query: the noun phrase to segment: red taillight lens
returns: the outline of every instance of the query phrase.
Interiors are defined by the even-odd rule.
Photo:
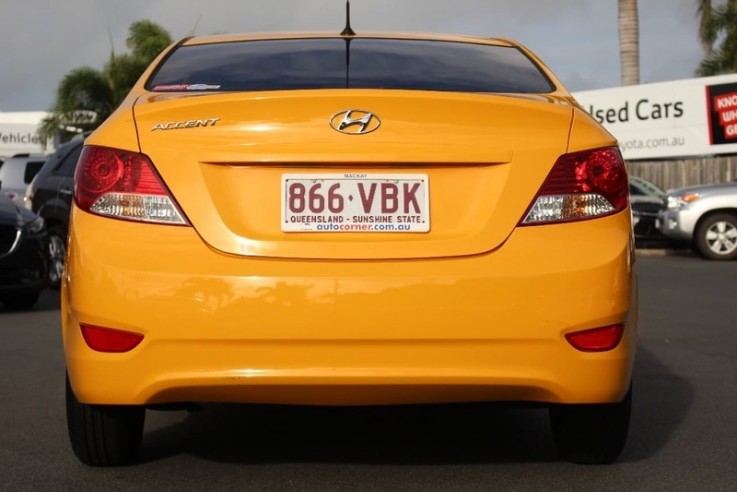
[[[100,327],[84,324],[80,324],[81,331],[84,339],[88,346],[95,351],[111,353],[121,353],[130,351],[140,344],[144,337],[144,335],[137,333],[107,328]]]
[[[578,350],[586,352],[599,352],[612,350],[618,346],[622,338],[624,331],[624,324],[618,324],[610,326],[592,329],[576,332],[566,334],[565,337],[570,344]]]
[[[93,146],[85,146],[82,151],[75,175],[74,198],[77,206],[86,211],[106,216],[139,221],[183,225],[187,222],[148,157],[142,154],[123,150]]]
[[[528,225],[553,222],[579,220],[607,215],[624,210],[628,204],[628,181],[624,161],[619,150],[615,147],[610,147],[562,155],[557,161],[537,195],[532,206],[523,220],[521,225]]]

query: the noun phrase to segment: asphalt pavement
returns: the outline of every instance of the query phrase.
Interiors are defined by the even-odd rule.
[[[545,409],[487,405],[460,405],[360,408],[280,407],[233,405],[211,405],[199,412],[148,412],[141,464],[117,469],[92,469],[77,462],[69,447],[65,429],[63,384],[64,368],[56,293],[47,291],[34,311],[23,313],[0,312],[0,484],[0,490],[212,490],[301,491],[400,490],[405,491],[576,490],[684,490],[733,491],[737,480],[737,263],[708,262],[693,256],[653,256],[638,254],[640,286],[640,339],[634,379],[634,412],[628,444],[619,462],[608,466],[579,466],[557,460]]]

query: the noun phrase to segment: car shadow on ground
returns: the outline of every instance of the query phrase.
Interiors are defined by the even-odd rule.
[[[232,405],[210,405],[202,412],[191,414],[181,423],[144,436],[143,461],[150,461],[182,453],[213,461],[246,464],[285,463],[420,464],[454,464],[517,461],[547,461],[555,459],[555,452],[547,423],[547,413],[541,409],[513,410],[491,405],[433,405],[390,407],[358,407],[344,408]]]
[[[40,293],[41,294],[38,300],[32,308],[27,310],[13,310],[7,309],[0,301],[0,314],[9,313],[24,313],[36,311],[52,311],[60,309],[60,293],[58,290],[46,289]]]
[[[648,459],[665,447],[673,434],[680,426],[687,414],[694,398],[694,388],[688,380],[676,374],[662,363],[653,352],[641,346],[638,349],[635,366],[633,410],[629,437],[622,461],[639,461]]]
[[[203,411],[170,414],[150,411],[141,457],[145,463],[181,454],[218,462],[249,464],[284,463],[316,463],[427,465],[444,465],[485,463],[546,462],[558,460],[545,408],[492,404],[468,404],[379,407],[322,407],[214,404],[205,406]],[[628,444],[621,458],[624,462],[645,460],[663,448],[684,418],[691,403],[693,390],[687,381],[671,373],[649,350],[641,349],[636,362],[634,411]]]

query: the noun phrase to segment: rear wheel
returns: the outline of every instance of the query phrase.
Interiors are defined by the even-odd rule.
[[[66,382],[66,409],[68,432],[72,448],[78,459],[85,464],[92,466],[117,466],[130,464],[136,462],[142,438],[145,415],[145,406],[115,406],[91,405],[80,403],[74,394],[67,375]]]
[[[49,256],[49,271],[48,275],[49,281],[49,287],[53,289],[59,289],[62,277],[66,252],[67,233],[62,226],[54,226],[49,229],[48,234]]]
[[[613,462],[620,454],[624,446],[628,434],[631,411],[632,388],[621,402],[609,404],[593,404],[559,405],[550,408],[550,417],[554,440],[562,457],[575,463],[586,464],[605,464]]]
[[[737,258],[737,217],[730,214],[716,214],[706,219],[698,225],[696,232],[695,239],[696,246],[699,253],[706,258],[714,260],[732,260]]]
[[[29,310],[34,306],[38,299],[41,293],[40,289],[35,291],[25,291],[1,294],[0,298],[0,302],[4,305],[6,309],[12,311]]]

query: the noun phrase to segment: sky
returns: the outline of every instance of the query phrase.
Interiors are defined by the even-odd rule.
[[[102,68],[111,53],[111,40],[116,53],[124,52],[128,28],[135,21],[146,19],[162,25],[175,40],[193,33],[203,35],[221,33],[308,30],[341,31],[345,20],[345,0],[0,0],[0,111],[43,111],[52,107],[56,89],[63,76],[71,70],[84,66]],[[510,37],[533,49],[571,91],[617,87],[620,80],[616,0],[351,0],[353,30],[426,32]],[[692,78],[702,55],[697,36],[696,0],[639,0],[641,82],[646,83]]]

